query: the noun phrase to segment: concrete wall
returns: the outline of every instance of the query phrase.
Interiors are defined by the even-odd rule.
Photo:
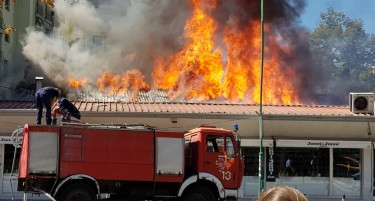
[[[108,112],[86,112],[81,112],[82,120],[86,123],[95,124],[102,123],[107,124],[142,123],[147,124],[161,130],[176,131],[187,131],[199,125],[205,124],[209,124],[224,128],[229,130],[233,130],[233,125],[238,123],[239,127],[238,133],[244,138],[257,138],[259,135],[259,118],[256,116],[243,116],[233,115],[221,116],[205,114],[183,115],[185,114],[144,113]],[[263,134],[264,138],[273,138],[319,139],[352,140],[373,140],[375,133],[375,118],[372,122],[362,121],[348,121],[344,116],[341,121],[339,119],[331,120],[327,118],[321,118],[321,120],[302,120],[295,119],[291,120],[273,119],[267,119],[267,115],[263,121]],[[35,124],[36,110],[0,110],[0,135],[7,135],[13,132],[19,126],[26,124]],[[42,122],[45,122],[44,117]]]

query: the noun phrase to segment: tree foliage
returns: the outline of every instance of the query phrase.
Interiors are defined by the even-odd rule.
[[[363,21],[351,19],[341,12],[336,12],[333,8],[329,8],[326,13],[321,13],[321,22],[315,30],[311,34],[311,42],[314,53],[320,55],[326,65],[325,66],[325,72],[328,73],[332,80],[358,80],[370,82],[375,82],[374,75],[373,66],[375,66],[375,35],[366,34]]]

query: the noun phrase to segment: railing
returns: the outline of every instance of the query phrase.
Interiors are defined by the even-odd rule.
[[[11,140],[14,147],[14,153],[13,158],[11,171],[9,181],[10,179],[11,192],[12,196],[12,200],[14,200],[14,195],[13,184],[12,179],[13,181],[13,176],[16,159],[17,151],[17,149],[21,147],[20,135],[23,135],[24,130],[23,127],[19,127],[12,133],[11,138]]]
[[[137,123],[127,124],[128,123],[120,124],[93,124],[79,123],[65,122],[61,122],[62,125],[81,126],[85,127],[102,128],[108,128],[127,129],[135,129],[133,130],[146,129],[155,130],[156,128],[152,126],[145,124],[141,123]]]

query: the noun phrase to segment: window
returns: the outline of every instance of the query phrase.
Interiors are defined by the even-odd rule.
[[[9,35],[11,34],[4,34],[4,40],[9,43],[10,41],[10,36]]]
[[[244,158],[245,167],[244,168],[244,175],[247,176],[258,176],[259,162],[259,148],[255,147],[242,147],[242,154]]]
[[[4,155],[4,173],[11,173],[13,162],[14,153],[15,149],[14,149],[15,147],[11,144],[5,144]],[[20,147],[19,149],[18,147],[13,170],[13,173],[18,173],[18,165],[20,154]]]
[[[36,9],[36,13],[40,15],[41,16],[43,16],[44,12],[44,8],[43,4],[37,1]]]
[[[274,149],[274,154],[273,158],[274,162],[274,167],[278,174],[275,176],[281,176],[285,177],[298,176],[321,177],[329,177],[329,148],[285,148],[279,147]]]
[[[4,59],[4,67],[6,72],[8,72],[9,67],[8,60],[6,59]]]
[[[9,11],[10,9],[10,0],[5,0],[4,5],[5,5],[5,9]]]
[[[45,16],[47,20],[51,21],[52,22],[53,22],[54,12],[49,9],[48,8],[47,6],[46,16]]]
[[[207,136],[206,141],[206,150],[209,152],[224,152],[224,137],[222,136]]]
[[[330,165],[330,148],[301,148],[279,147],[274,148],[270,147],[266,149],[265,159],[266,169],[266,177],[267,181],[273,181],[278,185],[290,185],[296,187],[301,190],[307,195],[318,196],[325,196],[329,195],[329,191],[330,185],[329,186],[330,177],[329,173]]]
[[[226,152],[226,156],[229,158],[233,158],[236,157],[236,153],[233,141],[231,140],[233,139],[228,136],[227,137],[221,136],[216,136],[210,135],[206,137],[206,151],[209,152]]]
[[[361,165],[360,167],[361,161],[361,153],[359,149],[334,149],[333,152],[333,194],[339,196],[344,195],[344,194],[348,197],[353,196],[357,197],[361,195],[360,193],[361,185]]]
[[[228,135],[226,138],[226,147],[227,157],[230,158],[234,158],[236,155],[235,148],[234,150],[234,145],[232,140]]]

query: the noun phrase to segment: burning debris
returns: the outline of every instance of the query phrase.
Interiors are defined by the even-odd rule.
[[[57,37],[53,38],[32,30],[28,31],[23,51],[26,57],[42,68],[51,79],[55,80],[57,85],[66,87],[70,94],[82,99],[82,92],[86,98],[88,94],[96,95],[101,94],[119,100],[124,96],[126,100],[136,100],[139,95],[145,93],[161,92],[169,100],[183,100],[206,101],[225,100],[235,103],[258,103],[260,90],[259,80],[260,60],[260,37],[259,2],[249,1],[198,0],[176,1],[108,1],[95,7],[88,2],[70,4],[62,0],[57,0],[53,3],[57,14],[62,21],[57,29]],[[266,20],[266,24],[263,102],[267,104],[298,104],[304,100],[303,91],[311,90],[310,83],[304,78],[309,71],[296,55],[296,51],[308,51],[308,47],[300,45],[304,32],[298,33],[293,21],[298,16],[297,7],[303,8],[303,3],[290,3],[273,0],[266,3],[269,8],[276,9]],[[304,60],[310,60],[307,56]]]

